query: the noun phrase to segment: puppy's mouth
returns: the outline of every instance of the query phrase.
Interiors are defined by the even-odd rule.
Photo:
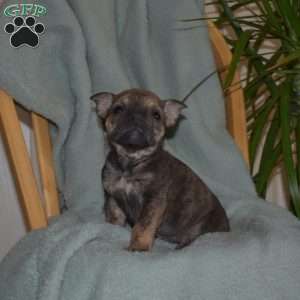
[[[143,130],[139,128],[134,128],[123,131],[114,138],[115,142],[120,145],[128,151],[133,152],[146,148],[150,146],[150,144]]]

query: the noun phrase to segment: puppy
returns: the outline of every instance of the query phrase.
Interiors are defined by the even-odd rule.
[[[115,95],[111,93],[98,93],[90,98],[96,102],[96,110],[98,115],[102,120],[107,139],[111,149],[102,171],[102,181],[105,193],[105,199],[104,210],[107,222],[123,226],[129,224],[132,228],[131,239],[128,250],[133,251],[147,251],[152,248],[155,237],[177,244],[177,249],[184,247],[194,241],[199,235],[210,232],[224,232],[229,231],[229,221],[223,208],[216,197],[205,184],[190,168],[163,149],[163,141],[167,130],[175,126],[182,110],[186,105],[176,100],[162,100],[152,92],[139,89],[130,89]]]

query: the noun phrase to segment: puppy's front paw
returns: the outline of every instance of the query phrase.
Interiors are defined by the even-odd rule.
[[[126,224],[126,218],[111,216],[106,216],[105,220],[106,222],[114,225],[118,225],[124,227]]]
[[[115,200],[111,197],[108,200],[107,198],[104,208],[106,222],[116,225],[125,226],[126,224],[126,217],[124,213],[117,204]]]
[[[136,240],[132,241],[131,240],[130,244],[127,249],[129,251],[150,251],[152,247],[152,243],[147,243],[142,241]]]
[[[128,248],[129,251],[147,251],[151,250],[153,243],[153,237],[147,230],[143,230],[141,226],[138,224],[136,224],[133,229],[131,239],[130,244]]]

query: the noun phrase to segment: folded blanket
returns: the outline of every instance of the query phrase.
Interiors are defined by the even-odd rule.
[[[200,1],[160,0],[109,0],[71,1],[54,0],[41,3],[47,10],[47,14],[35,18],[46,26],[44,33],[39,35],[39,45],[35,48],[24,46],[15,49],[10,45],[9,34],[0,30],[0,86],[8,91],[20,104],[45,116],[53,122],[52,132],[59,189],[70,210],[52,222],[49,228],[30,233],[14,248],[0,264],[0,299],[44,300],[67,299],[223,299],[299,299],[300,257],[300,224],[292,215],[257,198],[247,169],[239,152],[225,129],[224,104],[217,76],[212,77],[189,98],[185,116],[174,136],[165,145],[176,156],[184,161],[203,179],[219,198],[229,215],[232,229],[230,233],[205,234],[190,246],[180,251],[173,250],[173,245],[157,240],[152,253],[130,253],[123,249],[128,245],[130,230],[105,223],[101,209],[104,202],[99,174],[105,158],[104,139],[89,98],[93,94],[100,91],[118,92],[126,88],[135,87],[150,89],[161,97],[182,99],[195,84],[215,69],[205,26],[201,24],[194,28],[179,19],[200,17],[202,10]],[[0,28],[13,21],[12,17],[0,15]],[[2,8],[15,2],[6,1]]]

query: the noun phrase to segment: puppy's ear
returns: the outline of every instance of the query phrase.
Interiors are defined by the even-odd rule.
[[[174,100],[173,99],[169,100],[163,101],[166,124],[166,127],[170,128],[171,127],[175,126],[178,120],[182,109],[183,109],[187,107],[184,103],[177,100]]]
[[[96,109],[97,113],[100,118],[105,119],[110,108],[113,102],[114,96],[114,94],[106,92],[102,92],[94,95],[89,99],[93,100],[96,104]]]

